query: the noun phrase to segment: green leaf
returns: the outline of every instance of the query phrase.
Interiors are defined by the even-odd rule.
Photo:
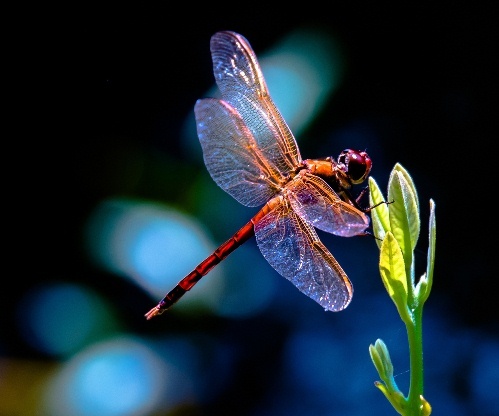
[[[407,400],[399,389],[393,376],[393,367],[387,347],[381,339],[377,339],[374,345],[370,344],[369,349],[372,360],[383,382],[376,381],[374,384],[384,395],[392,405],[397,412],[402,415],[406,414],[405,410],[407,406]]]
[[[387,399],[392,405],[395,410],[401,415],[405,415],[407,414],[406,410],[406,406],[407,402],[403,394],[399,391],[390,391],[383,383],[379,382],[374,382],[375,386],[382,392]]]
[[[377,206],[371,210],[371,219],[373,231],[376,238],[376,242],[379,249],[381,246],[381,241],[384,237],[390,226],[389,219],[389,214],[387,205],[384,203],[384,199],[379,187],[373,177],[369,177],[369,187],[370,191],[369,195],[370,207]]]
[[[388,188],[388,197],[390,201],[394,200],[394,203],[389,205],[391,229],[405,254],[412,252],[415,248],[419,237],[420,229],[420,220],[418,198],[412,180],[407,181],[408,174],[394,168],[391,173]],[[400,165],[396,165],[399,169],[401,169]]]
[[[424,273],[420,278],[414,290],[414,295],[417,300],[417,304],[422,304],[427,298],[426,294],[428,293],[428,282],[426,273]]]
[[[405,275],[405,266],[404,261],[399,244],[391,232],[388,232],[382,243],[382,246],[380,256],[380,271],[383,282],[391,298],[398,291],[400,291],[400,285],[403,293],[407,293],[407,281]]]
[[[393,375],[393,366],[391,360],[390,355],[387,348],[385,344],[381,339],[377,339],[374,346],[372,343],[369,347],[370,356],[377,370],[380,377],[390,389],[398,389],[394,380]]]
[[[417,192],[412,178],[408,172],[400,163],[396,163],[393,169],[394,170],[398,172],[402,175],[403,175],[409,187],[414,195],[416,199],[416,203],[419,211],[419,202]]]
[[[379,352],[374,345],[370,344],[369,347],[369,351],[371,359],[380,377],[380,378],[384,379],[385,375],[384,372],[385,370],[381,356],[380,356]]]
[[[380,274],[385,287],[390,297],[394,302],[401,317],[404,322],[410,322],[411,315],[407,305],[408,287],[406,269],[403,255],[397,240],[391,232],[387,232],[386,236],[381,245],[380,260],[379,264]]]
[[[422,278],[418,284],[424,284],[424,291],[420,289],[421,293],[418,296],[420,303],[424,303],[429,296],[432,286],[433,280],[433,276],[435,257],[436,235],[436,223],[435,212],[436,206],[433,200],[430,198],[430,208],[429,231],[429,244],[427,258],[427,267],[423,283],[421,283]]]

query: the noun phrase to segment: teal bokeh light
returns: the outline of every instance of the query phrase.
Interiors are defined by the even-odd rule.
[[[108,336],[114,332],[117,326],[112,314],[111,309],[101,296],[89,289],[72,283],[52,283],[34,289],[23,298],[18,307],[18,326],[27,343],[37,350],[45,354],[55,356],[67,356],[77,351],[97,339]]]
[[[316,29],[302,29],[291,32],[269,51],[263,54],[259,58],[265,78],[273,100],[297,139],[323,107],[330,96],[339,86],[343,77],[344,65],[341,50],[337,42],[330,34],[315,28]]]
[[[61,371],[57,373],[47,387],[44,404],[44,414],[55,416],[134,416],[151,414],[152,410],[159,407],[162,397],[162,393],[168,377],[168,368],[160,357],[142,340],[124,337],[95,345],[81,352],[64,365]]]
[[[124,199],[109,199],[101,203],[94,211],[87,222],[85,231],[87,248],[90,256],[99,266],[108,271],[130,279],[151,295],[154,300],[158,301],[203,260],[214,251],[216,245],[212,243],[207,233],[194,219],[171,208],[157,203]],[[239,248],[235,254],[214,269],[204,278],[175,306],[176,310],[186,310],[200,305],[218,315],[235,318],[242,318],[259,313],[271,302],[274,292],[273,269],[266,263],[253,242],[253,248]],[[254,275],[260,266],[265,268],[269,273],[260,273],[256,279]]]
[[[207,234],[197,222],[189,217],[158,203],[121,199],[110,199],[102,202],[94,211],[87,222],[86,229],[86,244],[90,255],[99,266],[106,270],[130,279],[155,297],[161,297],[213,250],[214,246],[210,241]]]
[[[292,31],[273,47],[265,52],[255,51],[272,98],[283,117],[299,143],[302,133],[318,114],[342,82],[345,67],[343,54],[339,44],[330,32],[326,32],[316,28],[309,28]],[[196,133],[196,125],[193,110],[187,115],[184,125],[184,138],[183,143],[187,153],[201,160],[201,150]],[[217,86],[213,86],[203,97],[220,97]],[[207,67],[206,71],[212,71],[212,67]]]
[[[90,256],[98,266],[109,272],[128,278],[152,296],[154,302],[158,301],[201,262],[215,250],[216,246],[211,240],[207,232],[196,220],[174,209],[158,203],[126,199],[108,199],[99,204],[89,218],[85,227],[86,245]],[[212,270],[207,277],[200,280],[196,285],[175,307],[176,311],[191,311],[200,307],[222,316],[241,317],[258,313],[269,303],[273,292],[272,280],[256,285],[250,272],[255,270],[249,262],[247,256],[240,256],[236,259],[232,256]],[[224,272],[228,261],[231,261],[231,273],[237,276],[234,280],[228,280]],[[218,308],[213,300],[222,300],[222,306]],[[240,248],[237,253],[245,253]],[[264,266],[269,266],[261,259]]]

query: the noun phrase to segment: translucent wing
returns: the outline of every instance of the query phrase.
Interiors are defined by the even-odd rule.
[[[276,170],[272,173],[276,176],[284,177],[301,162],[301,157],[295,140],[292,133],[273,102],[271,98],[257,59],[248,41],[242,36],[236,33],[226,31],[217,33],[212,36],[210,45],[215,79],[224,100],[238,112],[254,139],[256,145],[260,150],[263,158],[269,161]]]
[[[248,206],[258,206],[264,204],[277,192],[279,177],[275,178],[274,172],[278,169],[263,155],[254,138],[237,110],[224,101],[213,99],[197,100],[195,107],[198,135],[203,151],[204,162],[211,176],[218,185],[242,204]]]
[[[257,244],[262,254],[275,270],[290,281],[301,291],[329,311],[340,311],[347,307],[351,300],[353,293],[353,288],[349,279],[339,264],[319,239],[313,227],[293,211],[288,200],[281,198],[281,203],[254,225]]]
[[[327,232],[340,236],[349,237],[361,234],[369,227],[369,217],[363,212],[348,203],[343,201],[325,181],[321,178],[302,170],[286,187],[289,200],[294,211],[300,216],[315,227]]]

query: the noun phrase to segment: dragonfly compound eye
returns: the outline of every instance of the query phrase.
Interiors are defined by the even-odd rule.
[[[345,170],[353,185],[361,183],[366,179],[370,172],[372,167],[372,163],[371,159],[367,153],[363,151],[354,150],[350,149],[345,149],[340,155],[337,161],[345,166]]]

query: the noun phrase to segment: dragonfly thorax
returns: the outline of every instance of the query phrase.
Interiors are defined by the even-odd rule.
[[[302,162],[303,170],[324,179],[339,196],[344,200],[357,207],[357,205],[349,195],[349,191],[353,185],[361,184],[368,176],[371,170],[372,162],[366,152],[349,149],[345,149],[339,156],[337,161],[330,157],[319,159],[307,159]]]

